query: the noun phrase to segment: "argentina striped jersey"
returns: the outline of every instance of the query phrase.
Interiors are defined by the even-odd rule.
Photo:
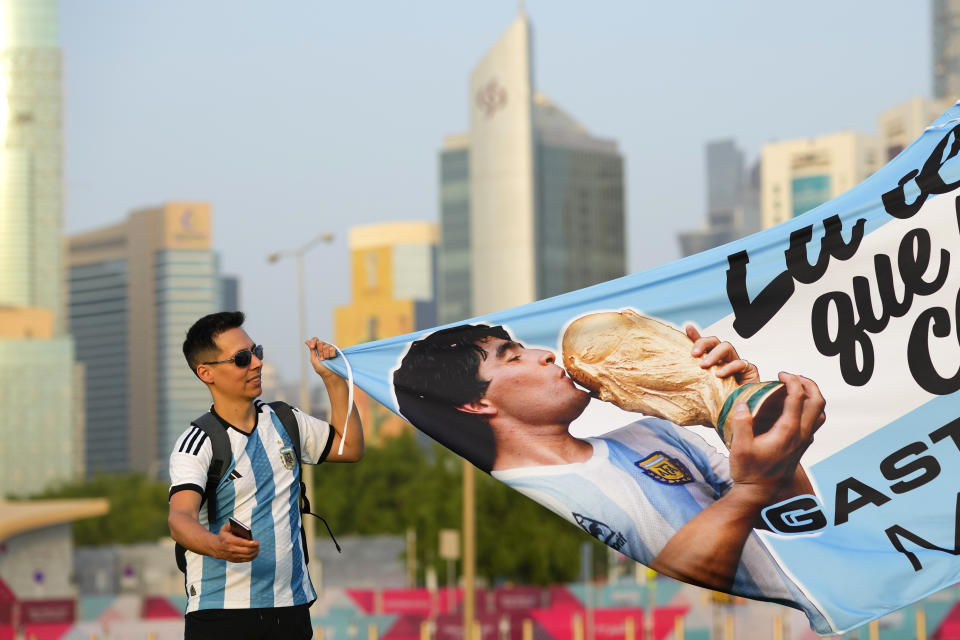
[[[198,516],[200,524],[216,534],[230,515],[251,527],[253,538],[260,542],[259,554],[252,562],[234,563],[187,551],[186,589],[188,597],[187,612],[208,609],[230,609],[292,606],[312,602],[316,596],[308,575],[300,537],[299,488],[300,466],[290,464],[291,441],[279,418],[270,407],[259,401],[254,402],[258,412],[256,426],[249,435],[221,420],[231,443],[232,459],[217,488],[217,522],[209,523],[206,505],[201,506]],[[213,451],[209,438],[192,424],[177,440],[170,458],[171,495],[182,490],[193,490],[203,495]],[[300,432],[302,463],[316,464],[326,457],[332,442],[333,431],[328,424],[294,409]],[[284,463],[284,453],[288,454],[289,469]]]
[[[493,476],[572,522],[618,551],[648,566],[677,531],[732,487],[728,459],[719,453],[698,434],[658,418],[645,418],[599,437],[586,439],[593,447],[593,456],[585,462],[556,465],[534,466],[493,471]],[[732,589],[736,593],[759,599],[800,603],[816,629],[830,632],[825,619],[780,568],[756,534],[752,533],[745,543]]]

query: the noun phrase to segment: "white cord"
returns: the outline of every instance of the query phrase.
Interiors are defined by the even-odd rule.
[[[935,125],[931,125],[925,128],[924,132],[934,131],[935,130],[944,128],[949,125],[958,122],[960,122],[960,118],[954,118],[939,124]]]
[[[352,413],[353,405],[354,387],[352,369],[350,364],[344,353],[336,345],[332,345],[343,360],[345,364],[347,373],[348,391],[348,399],[347,401],[348,409],[344,424],[341,440],[338,451],[338,455],[342,455],[348,427],[349,419]]]

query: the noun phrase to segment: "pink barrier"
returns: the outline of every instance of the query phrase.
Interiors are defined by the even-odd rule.
[[[23,623],[52,624],[73,623],[76,619],[77,602],[72,599],[48,599],[44,600],[21,600],[20,605],[20,618]]]
[[[952,607],[941,623],[939,627],[931,637],[934,640],[960,640],[960,602]]]
[[[74,626],[70,623],[37,623],[35,624],[24,624],[25,640],[59,640],[68,634]]]
[[[141,617],[145,619],[165,619],[169,618],[178,619],[183,617],[183,613],[174,607],[172,603],[165,597],[159,596],[148,596],[144,598]]]

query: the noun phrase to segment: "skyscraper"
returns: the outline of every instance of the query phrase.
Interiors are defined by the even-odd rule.
[[[54,312],[56,335],[64,333],[60,236],[62,225],[62,58],[58,43],[57,4],[55,0],[0,0],[2,11],[0,26],[0,87],[4,100],[0,100],[0,130],[3,140],[0,152],[0,304],[7,306],[47,308]]]
[[[124,222],[97,230],[76,234],[69,238],[70,327],[77,345],[77,358],[86,365],[86,466],[88,472],[137,470],[157,477],[166,473],[166,460],[177,436],[209,406],[209,395],[184,362],[181,347],[187,329],[198,317],[223,309],[224,287],[220,277],[218,258],[211,248],[211,213],[208,203],[174,202],[133,211]]]
[[[678,237],[683,255],[688,256],[732,241],[760,230],[759,219],[759,165],[750,170],[746,169],[743,152],[731,138],[707,143],[706,148],[707,218],[705,228],[681,232]]]
[[[933,90],[934,99],[960,100],[960,4],[955,0],[931,0],[932,36]]]
[[[531,30],[527,17],[521,13],[480,61],[470,76],[470,133],[446,137],[439,159],[441,242],[438,258],[439,321],[450,322],[544,298],[623,275],[626,269],[624,219],[623,162],[615,141],[594,137],[583,126],[532,87]]]
[[[0,306],[7,321],[0,323],[0,401],[5,409],[0,425],[0,494],[26,495],[42,491],[50,483],[72,479],[78,461],[75,456],[74,383],[73,343],[65,334],[61,233],[62,223],[62,138],[61,53],[58,43],[57,5],[55,0],[0,0]]]

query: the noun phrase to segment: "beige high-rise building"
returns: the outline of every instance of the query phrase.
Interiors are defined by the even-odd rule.
[[[69,237],[70,328],[77,346],[77,359],[86,365],[86,472],[139,470],[152,476],[164,476],[172,444],[192,420],[208,409],[210,402],[206,389],[188,368],[182,354],[182,343],[189,326],[199,317],[222,309],[223,292],[217,255],[211,249],[211,212],[209,204],[201,202],[169,202],[159,206],[133,211],[124,222]]]
[[[337,344],[345,346],[396,336],[437,325],[436,296],[436,248],[438,240],[438,227],[434,222],[410,221],[366,225],[350,228],[349,243],[351,267],[351,303],[335,308],[334,339]],[[372,444],[376,444],[381,438],[395,435],[409,426],[404,421],[358,389],[356,401]]]
[[[472,304],[475,313],[482,314],[526,303],[536,299],[536,269],[534,247],[535,190],[532,178],[534,171],[533,104],[530,25],[525,15],[520,15],[510,26],[476,66],[470,78],[470,94],[473,98],[470,114],[470,222],[471,248],[475,262],[471,280]]]
[[[953,104],[952,99],[928,99],[917,96],[882,112],[876,118],[877,138],[877,147],[880,155],[879,164],[884,164],[893,158],[919,137],[930,124]]]
[[[761,222],[765,229],[795,217],[843,193],[864,180],[880,166],[875,140],[866,134],[850,131],[846,131],[816,137],[790,140],[764,144],[761,153]]]

